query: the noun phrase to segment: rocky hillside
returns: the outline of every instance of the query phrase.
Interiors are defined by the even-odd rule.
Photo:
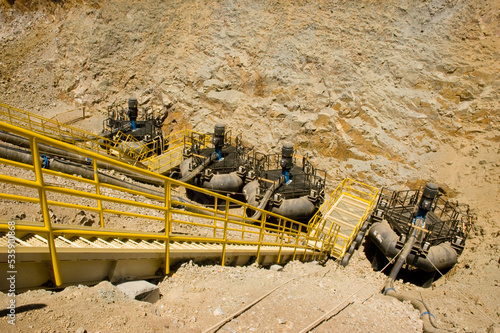
[[[112,104],[123,104],[128,96],[135,94],[143,105],[161,105],[173,102],[175,110],[169,123],[207,131],[217,122],[223,122],[263,151],[277,150],[285,139],[292,141],[301,152],[318,158],[317,163],[337,179],[350,175],[378,184],[389,184],[402,179],[430,178],[434,172],[429,161],[452,162],[458,156],[442,156],[476,148],[473,144],[479,137],[492,146],[498,141],[498,104],[499,68],[498,39],[500,32],[497,13],[500,6],[483,1],[387,1],[382,3],[370,1],[327,2],[315,1],[293,4],[223,1],[208,6],[200,1],[158,3],[154,1],[143,1],[139,4],[124,0],[103,2],[53,1],[52,6],[42,7],[39,2],[15,1],[12,6],[4,5],[0,35],[2,50],[0,89],[5,102],[48,115],[84,104],[96,112]]]
[[[500,139],[500,2],[487,0],[287,1],[201,1],[63,0],[55,1],[1,0],[0,12],[0,101],[47,116],[85,105],[95,119],[102,119],[107,105],[124,105],[130,95],[135,95],[143,106],[173,105],[164,130],[169,131],[188,126],[201,131],[212,131],[214,123],[223,122],[262,152],[277,152],[284,141],[292,141],[301,154],[311,156],[314,164],[328,171],[330,188],[347,176],[379,186],[402,188],[428,180],[436,182],[451,197],[468,204],[479,215],[478,225],[454,276],[456,282],[481,289],[471,292],[487,297],[477,301],[484,311],[498,322],[500,316],[499,269],[500,261],[499,237]],[[462,320],[474,320],[475,327],[488,327],[492,323],[477,312],[456,321],[458,327],[466,327]],[[469,274],[478,275],[484,285],[471,284]]]

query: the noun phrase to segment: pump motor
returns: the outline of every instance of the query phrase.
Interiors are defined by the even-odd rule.
[[[438,187],[436,184],[428,182],[425,187],[423,191],[422,197],[420,203],[420,207],[418,207],[422,210],[429,211],[434,200],[438,192]]]
[[[290,170],[293,166],[293,156],[294,148],[293,144],[289,143],[284,143],[283,147],[282,148],[282,157],[280,163],[281,168],[284,170]]]
[[[215,148],[219,148],[223,147],[224,143],[225,127],[225,125],[221,124],[216,124],[214,129],[214,133],[213,137],[212,142],[215,147]]]

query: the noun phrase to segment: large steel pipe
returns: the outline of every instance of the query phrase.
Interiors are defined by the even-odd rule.
[[[44,144],[39,144],[39,151],[45,154],[55,157],[61,157],[70,161],[86,165],[90,164],[91,161],[87,158],[81,155],[57,148]],[[97,167],[101,169],[112,170],[123,174],[135,180],[146,183],[158,186],[163,186],[163,181],[150,177],[136,173],[133,173],[126,169],[100,161],[97,161]],[[24,148],[30,148],[30,144],[29,140],[21,136],[20,136],[2,131],[0,131],[0,140]]]
[[[93,169],[83,167],[71,162],[63,162],[56,159],[50,159],[47,168],[56,171],[72,175],[75,174],[79,175],[87,179],[94,180],[94,173]],[[98,178],[100,182],[125,188],[157,196],[163,197],[164,195],[163,191],[158,191],[141,186],[107,175],[98,172]],[[11,160],[30,165],[33,165],[33,159],[31,153],[17,149],[1,146],[0,147],[0,157]],[[39,157],[42,163],[44,162],[42,157]]]

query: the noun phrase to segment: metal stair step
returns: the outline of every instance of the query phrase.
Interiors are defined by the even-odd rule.
[[[326,220],[327,219],[339,225],[344,226],[350,228],[355,228],[355,225],[353,225],[347,222],[331,216],[326,216]]]
[[[366,202],[361,200],[362,199],[357,199],[351,196],[343,195],[341,198],[342,201],[351,205],[356,206],[363,209],[365,209],[370,205]]]

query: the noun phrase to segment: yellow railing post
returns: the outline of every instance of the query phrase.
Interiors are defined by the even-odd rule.
[[[263,237],[265,226],[265,222],[267,218],[267,215],[264,213],[266,212],[262,212],[259,239],[257,251],[256,263],[259,264],[260,256],[260,251],[263,239]]]
[[[36,182],[38,186],[39,197],[43,219],[44,221],[44,226],[48,234],[48,242],[54,276],[55,283],[58,287],[63,283],[60,274],[59,263],[53,234],[48,205],[44,184],[43,178],[42,167],[40,161],[39,152],[36,138],[30,136],[30,142],[32,154],[32,158],[36,177]]]
[[[295,260],[298,246],[299,246],[300,234],[297,234],[294,250],[294,251],[293,255],[292,260]]]
[[[304,242],[305,248],[303,249],[303,253],[299,260],[304,260],[302,259],[306,258],[307,250],[309,243],[309,241],[310,237],[306,235],[305,238]]]
[[[98,195],[102,194],[100,192],[100,183],[98,175],[97,161],[93,158],[92,161],[94,172],[94,178],[96,189],[96,194]],[[104,217],[102,204],[102,200],[98,199],[97,201],[98,205],[100,221],[100,224],[101,228],[104,228]]]
[[[165,208],[168,208],[165,212],[165,235],[167,238],[165,241],[165,274],[169,274],[170,262],[170,249],[169,245],[170,245],[169,239],[172,228],[171,217],[171,182],[167,180],[164,181],[165,201]]]
[[[281,227],[281,220],[278,220],[277,229],[275,241],[277,244],[279,239]]]
[[[244,208],[243,211],[243,219],[242,230],[241,239],[244,240],[245,230],[247,214],[247,208]]]
[[[28,119],[29,129],[32,130],[33,130],[32,125],[31,118],[28,114]],[[43,122],[42,124],[42,129],[43,127]]]
[[[217,197],[214,197],[214,226],[213,237],[216,238],[217,226],[217,219],[218,199]]]
[[[227,239],[227,230],[229,222],[229,200],[226,200],[225,209],[224,226],[223,239],[222,262],[222,266],[225,266],[226,253]]]
[[[322,244],[318,257],[320,261],[323,257],[328,255],[328,251],[327,250],[329,247],[331,243],[331,239],[333,238],[333,234],[332,234],[329,232],[328,234],[324,234]]]
[[[279,227],[278,232],[281,233],[281,239],[278,254],[276,263],[279,264],[280,262],[282,250],[284,237],[285,232],[286,222],[282,219],[280,217],[279,222]]]
[[[165,180],[165,197],[166,203],[165,201],[165,206],[167,209],[167,213],[168,213],[166,222],[167,224],[165,227],[165,229],[169,234],[173,232],[171,209],[172,209],[172,198],[171,194],[172,190],[171,189],[172,185],[170,181],[169,180]]]

